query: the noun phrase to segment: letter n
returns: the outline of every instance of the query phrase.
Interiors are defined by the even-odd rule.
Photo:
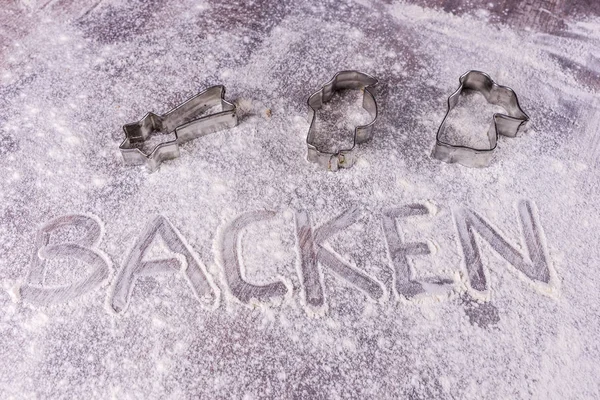
[[[458,208],[453,212],[459,239],[462,250],[471,288],[478,291],[486,291],[488,287],[487,269],[484,267],[475,234],[485,241],[503,258],[516,269],[531,280],[548,284],[551,278],[550,267],[545,246],[542,228],[538,220],[536,209],[532,202],[522,201],[518,205],[518,216],[522,234],[522,240],[526,254],[523,254],[506,240],[494,227],[478,214],[466,208]]]

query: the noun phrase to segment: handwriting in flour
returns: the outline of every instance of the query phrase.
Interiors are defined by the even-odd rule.
[[[95,247],[100,242],[102,229],[100,222],[93,217],[85,215],[68,215],[51,220],[39,229],[35,242],[29,274],[25,282],[20,289],[21,298],[27,302],[38,305],[47,305],[69,301],[98,287],[109,277],[110,269],[110,264],[106,256]],[[47,261],[52,259],[71,259],[80,261],[92,268],[91,272],[74,282],[60,286],[45,285],[46,266]],[[77,227],[84,231],[83,235],[76,241],[57,244],[51,243],[52,233],[62,228]]]
[[[123,267],[116,277],[112,292],[110,304],[117,313],[124,310],[128,304],[133,288],[138,277],[166,273],[177,273],[187,280],[194,294],[203,305],[209,305],[215,302],[218,296],[218,290],[213,284],[203,265],[195,255],[193,251],[178,232],[165,217],[159,216],[149,223],[137,240],[127,256]],[[174,257],[148,261],[142,261],[157,237],[161,237],[169,251],[181,256],[185,259],[185,263]]]
[[[84,215],[69,215],[54,219],[40,228],[36,238],[29,274],[20,290],[21,299],[38,306],[68,301],[98,288],[109,278],[110,264],[107,257],[97,249],[101,236],[101,225],[96,218]],[[185,280],[200,303],[211,308],[218,306],[220,291],[198,256],[176,228],[162,215],[150,222],[136,240],[115,277],[109,293],[109,303],[115,312],[123,312],[132,300],[133,289],[139,277],[161,274],[173,274]],[[488,221],[476,212],[464,207],[457,208],[452,211],[456,228],[458,244],[462,252],[469,290],[482,293],[489,290],[489,272],[482,260],[477,237],[484,241],[525,279],[535,283],[549,284],[552,276],[542,230],[535,205],[527,200],[518,203],[517,219],[521,230],[521,242],[525,251],[520,251]],[[326,305],[326,289],[323,282],[323,271],[327,271],[374,300],[385,299],[386,287],[358,266],[353,266],[327,244],[329,238],[358,222],[362,211],[353,207],[318,227],[312,225],[309,213],[305,210],[296,210],[294,222],[302,298],[306,307],[320,308]],[[449,290],[457,285],[452,280],[439,278],[418,280],[408,257],[432,255],[427,242],[404,242],[401,237],[404,221],[415,218],[433,218],[424,204],[411,204],[383,210],[381,220],[393,278],[392,290],[397,296],[409,299],[426,293],[433,287]],[[240,303],[270,302],[274,299],[284,297],[291,291],[281,279],[261,284],[249,282],[245,277],[240,236],[243,231],[253,224],[274,218],[277,214],[272,211],[250,211],[240,215],[223,228],[216,247],[217,259],[225,286]],[[46,260],[61,259],[83,262],[89,272],[77,281],[58,286],[45,285]],[[63,243],[54,243],[52,234],[62,228],[71,228],[83,233],[79,239]],[[161,249],[155,245],[160,238],[171,255],[146,261],[146,255],[154,249]]]
[[[383,230],[394,273],[394,289],[397,295],[403,296],[409,298],[426,292],[423,286],[423,282],[416,281],[413,277],[414,274],[409,262],[408,256],[423,255],[428,255],[431,253],[429,247],[426,242],[404,243],[401,239],[396,224],[397,219],[418,216],[425,216],[429,215],[429,210],[425,205],[419,204],[408,205],[384,210],[382,217]],[[450,285],[454,282],[446,279],[430,279],[427,283],[441,287]]]
[[[219,241],[219,252],[226,282],[232,294],[239,300],[244,303],[249,303],[253,299],[261,301],[268,301],[274,298],[283,296],[287,293],[287,289],[284,283],[280,281],[269,283],[262,285],[258,285],[247,282],[242,275],[242,269],[243,261],[238,246],[239,238],[242,230],[251,224],[260,221],[272,218],[277,214],[271,211],[251,211],[238,216],[234,221],[227,225]]]
[[[384,295],[384,291],[380,284],[373,278],[342,260],[339,256],[325,247],[324,242],[331,236],[357,222],[360,216],[360,209],[350,209],[342,214],[323,225],[313,231],[310,222],[308,214],[304,209],[296,214],[296,228],[300,252],[301,278],[303,285],[305,302],[312,306],[320,307],[324,305],[324,290],[319,266],[327,268],[340,278],[345,280],[374,299],[381,299]]]
[[[550,268],[543,240],[543,233],[537,217],[533,203],[522,201],[518,205],[518,216],[522,233],[522,240],[528,255],[524,255],[507,241],[502,235],[483,218],[474,212],[466,208],[457,208],[453,213],[462,249],[471,287],[478,291],[484,291],[488,289],[487,271],[484,267],[474,233],[476,233],[483,239],[502,257],[511,265],[531,280],[546,283],[550,282]]]

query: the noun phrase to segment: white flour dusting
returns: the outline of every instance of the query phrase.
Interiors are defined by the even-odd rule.
[[[600,101],[600,19],[574,22],[560,36],[488,23],[488,11],[459,16],[403,3],[352,1],[255,2],[242,5],[228,2],[136,2],[110,0],[87,4],[22,2],[0,13],[6,27],[0,52],[0,275],[3,289],[0,293],[0,392],[3,398],[446,398],[600,398],[600,297],[598,293],[600,168]],[[477,170],[439,162],[429,156],[450,95],[457,88],[460,75],[471,68],[487,72],[497,83],[514,88],[532,123],[516,138],[501,137],[491,167]],[[340,70],[355,69],[377,76],[380,113],[373,141],[357,147],[358,161],[352,168],[331,174],[306,161],[307,97]],[[240,125],[182,145],[180,158],[163,163],[157,173],[123,165],[118,146],[123,138],[121,125],[141,119],[149,110],[161,114],[212,84],[225,84],[228,98],[238,105]],[[319,113],[322,143],[333,148],[350,142],[353,127],[370,121],[357,92],[339,95]],[[464,102],[452,126],[457,140],[475,140],[486,132],[493,110],[488,104]]]

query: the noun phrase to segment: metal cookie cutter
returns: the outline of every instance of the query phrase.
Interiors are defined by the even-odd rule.
[[[350,168],[355,162],[353,151],[356,145],[363,143],[371,139],[373,135],[373,127],[378,114],[378,110],[373,86],[377,84],[378,80],[372,76],[356,71],[341,71],[336,74],[331,81],[322,86],[320,90],[311,95],[308,99],[310,125],[306,141],[308,149],[307,159],[324,167],[331,171],[336,171],[340,168]],[[363,91],[363,108],[368,111],[373,119],[369,124],[355,127],[353,146],[351,148],[332,152],[322,151],[314,145],[316,126],[316,111],[322,107],[324,103],[330,101],[335,92],[344,89],[359,89]]]
[[[460,77],[460,87],[448,98],[448,110],[437,132],[436,143],[432,153],[433,157],[441,161],[452,163],[456,162],[468,167],[485,167],[490,164],[493,152],[496,148],[499,135],[515,137],[520,127],[528,121],[529,117],[520,107],[516,94],[511,88],[497,84],[485,73],[478,71],[469,71]],[[460,97],[464,90],[477,90],[484,96],[488,103],[501,106],[506,110],[506,114],[494,113],[493,122],[488,131],[489,147],[481,149],[467,146],[455,145],[445,142],[441,139],[446,127],[446,123],[450,112],[459,102]]]
[[[194,96],[175,108],[162,115],[158,115],[151,112],[147,113],[140,121],[123,125],[126,138],[119,147],[126,165],[137,165],[146,164],[151,171],[155,171],[162,161],[179,157],[179,145],[191,140],[222,129],[235,127],[237,123],[236,106],[224,99],[225,93],[225,87],[217,84]],[[146,154],[140,150],[139,145],[157,133],[168,133],[173,131],[176,139],[158,144],[150,153]],[[220,104],[223,111],[199,117],[205,111]]]

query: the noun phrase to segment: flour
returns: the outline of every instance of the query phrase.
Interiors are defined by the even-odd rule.
[[[0,50],[0,303],[0,391],[2,397],[187,398],[592,398],[600,396],[595,377],[600,376],[598,266],[599,260],[600,145],[595,147],[600,109],[598,101],[600,21],[597,16],[571,23],[560,36],[490,23],[489,10],[458,16],[405,3],[369,2],[136,2],[112,0],[98,3],[29,2],[7,6],[0,14],[4,28]],[[516,138],[501,137],[491,166],[476,170],[438,162],[430,157],[437,129],[446,112],[446,98],[458,88],[458,77],[471,68],[487,72],[497,83],[514,89],[532,124]],[[356,69],[377,77],[380,112],[373,140],[357,148],[358,162],[350,169],[331,174],[306,161],[307,97],[344,69]],[[213,84],[223,84],[240,111],[240,125],[181,145],[181,157],[166,162],[152,175],[142,167],[124,167],[117,147],[123,138],[122,124],[141,119],[148,111],[162,113]],[[49,306],[30,303],[24,293],[36,256],[36,239],[41,226],[63,215],[87,215],[103,224],[99,239],[89,246],[106,258],[108,278],[84,293]],[[457,226],[463,207],[480,215],[514,252],[528,257],[526,225],[519,212],[523,200],[533,204],[548,262],[548,278],[531,279],[498,253],[498,242],[488,243],[481,232],[475,234],[487,280],[485,296],[474,289]],[[172,226],[181,246],[190,248],[190,259],[158,238],[142,262],[170,259],[172,264],[154,264],[161,273],[138,277],[120,313],[111,308],[115,285],[137,240],[159,214]],[[423,253],[406,255],[412,282],[423,282],[422,291],[412,298],[397,294],[394,268],[382,221],[386,209],[422,204],[428,212],[394,219],[402,243],[424,243]],[[239,216],[260,210],[270,217],[244,227],[234,244],[243,280],[256,286],[282,282],[277,298],[239,300],[231,286],[221,254],[224,233]],[[299,244],[298,215],[304,211],[313,234],[355,208],[351,220],[324,240],[314,280],[323,290],[323,305],[309,306]],[[320,121],[322,140],[331,148],[347,144],[354,126],[369,122],[358,92],[346,92],[329,102]],[[468,140],[485,136],[493,111],[484,102],[464,103],[454,121],[455,139]],[[44,287],[67,287],[95,270],[84,261],[58,256],[46,262]],[[213,289],[203,308],[187,273],[193,258]],[[50,237],[53,245],[76,240],[86,233],[80,225],[61,228]],[[362,273],[364,289],[339,272]]]

